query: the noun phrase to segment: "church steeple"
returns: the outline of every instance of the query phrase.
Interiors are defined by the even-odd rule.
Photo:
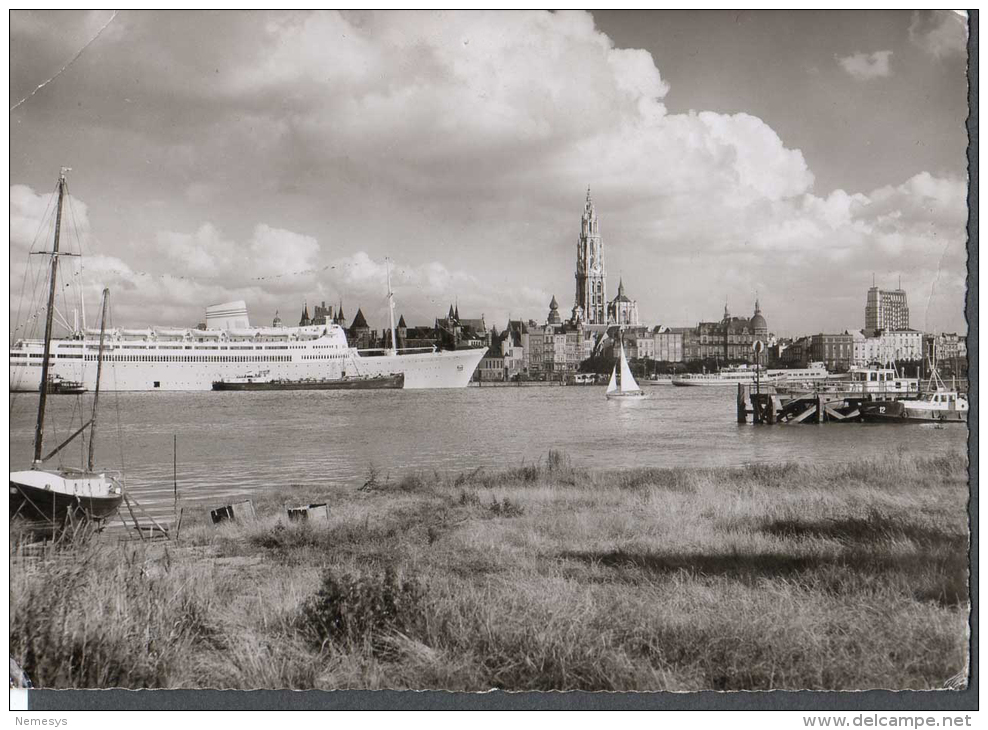
[[[582,308],[586,323],[591,324],[601,324],[606,323],[607,298],[606,293],[606,276],[602,242],[599,232],[599,224],[589,186],[581,222],[581,231],[578,243],[576,275],[576,289],[575,304]]]

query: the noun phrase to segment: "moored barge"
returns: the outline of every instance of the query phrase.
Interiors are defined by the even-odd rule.
[[[402,389],[404,385],[404,373],[381,375],[355,376],[343,376],[339,378],[314,378],[294,380],[270,377],[265,373],[255,375],[250,375],[212,382],[212,389],[218,391],[264,391],[287,390],[355,390]]]

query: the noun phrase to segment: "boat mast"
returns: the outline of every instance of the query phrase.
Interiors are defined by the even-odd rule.
[[[391,346],[387,351],[387,355],[397,355],[397,349],[395,317],[394,297],[391,284],[391,279],[390,258],[386,258],[387,266],[388,299],[389,305],[390,330],[391,334]]]
[[[36,464],[42,462],[43,436],[43,430],[48,387],[48,378],[53,321],[60,238],[60,230],[64,193],[66,184],[65,175],[67,168],[62,168],[59,175],[58,186],[58,198],[53,247],[51,254],[50,284],[48,297],[40,387],[39,394],[39,403],[35,437],[34,460]]]
[[[97,371],[92,413],[88,457],[88,471],[92,472],[94,468],[94,461],[97,421],[97,413],[100,389],[100,385],[107,314],[108,307],[109,289],[104,287],[103,295],[99,347],[97,361]]]

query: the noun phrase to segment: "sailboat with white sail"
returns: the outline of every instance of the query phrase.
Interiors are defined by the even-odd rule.
[[[93,406],[89,420],[48,454],[44,455],[45,421],[49,376],[56,285],[60,255],[72,255],[59,251],[62,207],[66,186],[64,167],[58,180],[58,202],[52,251],[44,253],[50,256],[49,287],[41,368],[38,411],[35,432],[33,463],[29,470],[10,472],[10,516],[56,529],[70,519],[102,521],[116,513],[124,497],[122,483],[107,471],[97,469],[94,464],[97,423],[109,290],[103,290],[102,317]],[[89,429],[88,459],[82,469],[63,467],[48,468],[43,465]]]
[[[619,362],[614,366],[605,395],[608,400],[641,400],[647,398],[647,394],[641,389],[631,373],[622,340],[620,344],[620,355]]]

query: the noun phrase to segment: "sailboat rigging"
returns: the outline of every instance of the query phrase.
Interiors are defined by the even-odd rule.
[[[115,513],[123,498],[123,485],[109,473],[95,469],[95,439],[109,291],[104,288],[103,295],[100,344],[97,359],[97,377],[92,412],[89,420],[47,455],[43,455],[47,397],[49,390],[48,372],[50,367],[53,320],[59,257],[67,254],[59,250],[62,212],[66,183],[64,167],[59,176],[55,230],[52,251],[43,253],[51,257],[45,331],[32,466],[29,470],[10,472],[10,515],[55,527],[70,519],[104,520]],[[56,455],[83,432],[90,428],[88,459],[83,470],[64,467],[46,468],[43,464]]]
[[[605,395],[610,400],[638,400],[646,398],[647,394],[641,389],[635,380],[628,364],[622,338],[620,342],[620,355],[619,362],[614,366]]]

